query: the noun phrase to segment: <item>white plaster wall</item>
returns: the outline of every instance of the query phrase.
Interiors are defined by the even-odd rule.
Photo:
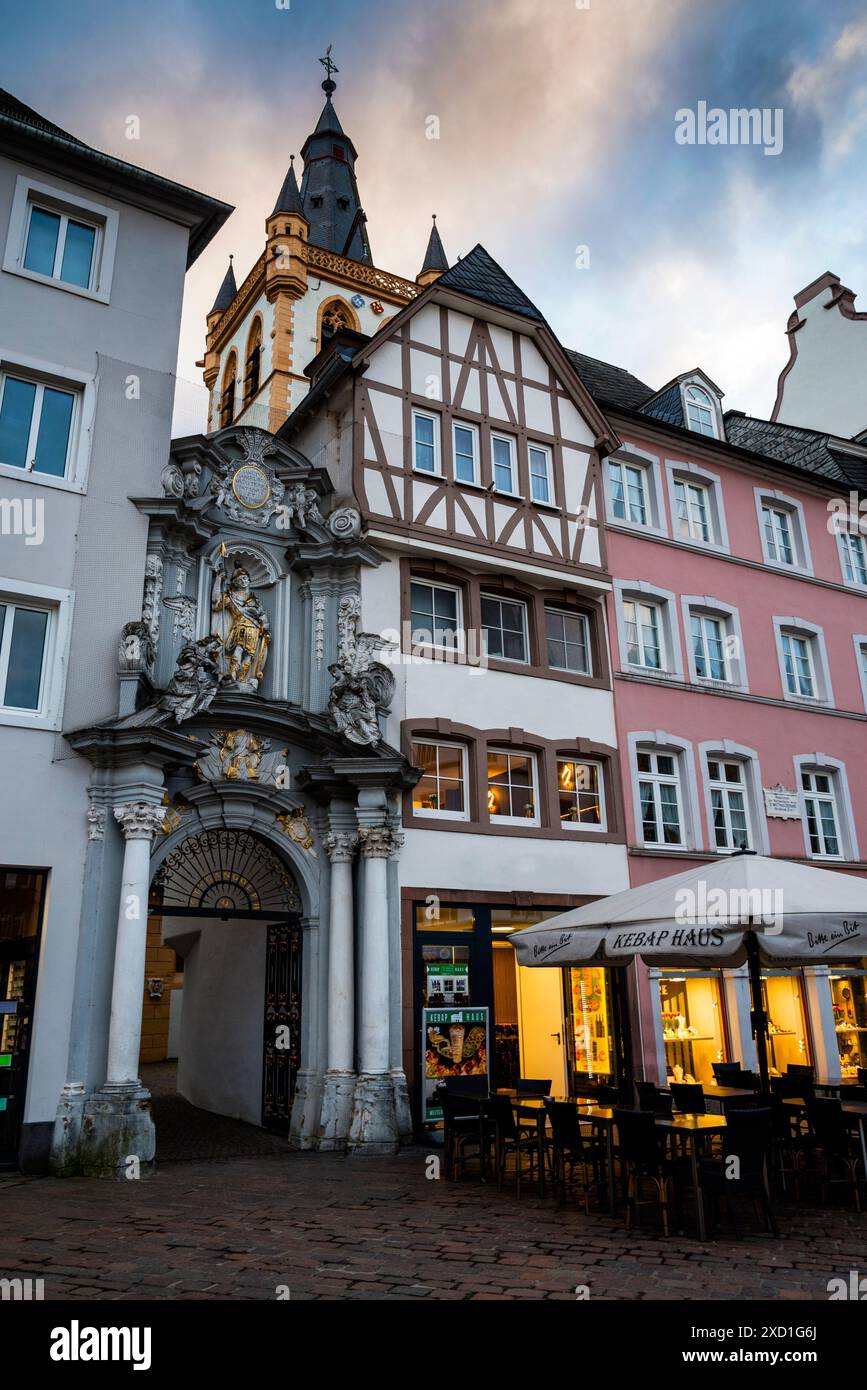
[[[361,332],[372,337],[390,319],[399,312],[402,306],[390,303],[367,288],[356,290],[337,284],[319,276],[312,266],[308,272],[308,289],[306,294],[294,303],[293,371],[300,376],[318,351],[317,327],[319,310],[323,302],[338,297],[346,301],[356,316]],[[291,408],[295,408],[305,396],[309,387],[305,382],[292,381]],[[352,296],[359,293],[364,301],[361,307],[352,304]],[[370,305],[378,301],[383,307],[383,313],[376,315]]]
[[[797,357],[785,380],[778,418],[785,423],[829,432],[849,438],[867,429],[867,320],[850,320],[837,309],[825,309],[833,293],[830,286],[801,308],[800,316],[807,321],[795,334]]]
[[[530,839],[492,835],[410,829],[403,831],[406,837],[399,863],[402,886],[498,892],[520,891],[533,893],[606,895],[629,888],[626,851],[623,844],[578,842],[571,844],[558,840]]]
[[[178,1091],[193,1104],[201,1108],[261,1126],[264,1003],[267,927],[262,923],[207,920],[195,924],[201,933],[185,953],[184,992],[178,1060]],[[173,931],[189,932],[189,925],[166,923],[163,940],[171,945]]]

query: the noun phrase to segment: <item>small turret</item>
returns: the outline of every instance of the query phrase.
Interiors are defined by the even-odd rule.
[[[433,223],[422,268],[416,278],[416,282],[422,289],[432,283],[449,268],[449,265],[436,224],[436,214],[432,214]]]

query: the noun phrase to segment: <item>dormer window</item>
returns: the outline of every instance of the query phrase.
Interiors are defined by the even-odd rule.
[[[717,413],[715,404],[709,393],[703,388],[694,384],[684,386],[684,402],[687,427],[693,431],[712,438],[718,438]]]

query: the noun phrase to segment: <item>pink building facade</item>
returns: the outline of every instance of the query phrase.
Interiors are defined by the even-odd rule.
[[[860,874],[867,872],[867,544],[858,527],[857,496],[867,470],[867,450],[854,442],[722,411],[718,389],[695,371],[635,405],[639,387],[631,377],[603,383],[607,412],[623,444],[605,463],[607,565],[615,583],[607,607],[630,880],[633,885],[685,870],[740,848]],[[756,1065],[744,971],[677,974],[638,965],[634,967],[633,1052],[637,1070],[650,1079],[712,1081],[713,1062],[739,1061],[750,1070]],[[766,983],[772,1069],[781,1074],[789,1064],[811,1063],[821,1078],[853,1080],[867,1063],[867,975],[815,969],[767,974]]]

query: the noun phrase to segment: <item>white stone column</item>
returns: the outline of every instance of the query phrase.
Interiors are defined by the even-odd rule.
[[[106,1089],[133,1089],[139,1086],[139,1059],[146,948],[151,843],[166,814],[161,806],[145,802],[135,802],[115,807],[114,813],[124,832],[125,844],[116,940],[109,1035]]]
[[[320,1125],[320,1147],[324,1149],[344,1149],[348,1140],[355,1088],[355,987],[353,861],[358,842],[356,832],[336,831],[325,836],[323,843],[331,863],[328,943],[327,1064]]]
[[[387,885],[387,861],[400,837],[387,826],[364,826],[358,834],[364,865],[361,935],[361,962],[362,996],[360,1001],[358,1034],[359,1070],[350,1140],[350,1147],[378,1153],[395,1152],[399,1139],[395,1112],[393,1080],[390,1074],[389,1021],[390,974],[389,965],[389,911]]]

